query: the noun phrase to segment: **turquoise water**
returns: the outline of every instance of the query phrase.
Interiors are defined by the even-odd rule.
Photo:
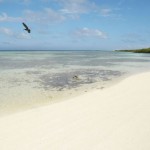
[[[83,91],[85,91],[99,87],[101,89],[105,87],[105,83],[108,83],[120,77],[136,73],[138,73],[150,70],[150,54],[126,53],[122,52],[104,51],[94,51],[89,51],[0,51],[0,112],[6,109],[6,111],[11,108],[16,107],[20,108],[26,105],[31,106],[40,103],[42,103],[46,98],[49,102],[56,98],[64,97],[77,91],[81,91],[81,86]],[[64,96],[64,92],[68,94]]]

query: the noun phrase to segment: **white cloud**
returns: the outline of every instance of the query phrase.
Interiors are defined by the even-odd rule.
[[[111,8],[105,7],[107,8],[97,8],[96,12],[97,11],[98,14],[99,12],[100,16],[105,17],[109,17],[111,19],[118,19],[116,20],[120,19],[118,20],[124,20],[124,19],[120,12],[121,9],[119,8]]]
[[[31,36],[27,33],[18,33],[20,34],[15,34],[15,38],[20,39],[31,39]]]
[[[99,13],[101,16],[105,17],[120,18],[120,14],[117,11],[120,9],[112,8],[102,8],[102,6],[101,5],[97,5],[97,3],[95,2],[93,2],[89,0],[52,0],[59,3],[61,7],[61,9],[59,10],[62,14],[70,16],[73,18],[77,17],[79,18],[81,14],[95,13]]]
[[[107,35],[103,32],[97,29],[90,29],[86,27],[84,27],[84,28],[76,30],[74,33],[74,35],[78,36],[79,37],[93,37],[105,39],[107,38]]]
[[[75,14],[86,13],[88,11],[87,2],[86,0],[79,0],[81,1],[77,0],[76,1],[74,0],[69,0],[67,1],[62,1],[63,5],[63,9],[61,10],[65,13],[70,14]]]
[[[7,13],[3,12],[5,13],[0,14],[0,22],[15,22],[24,20],[32,22],[43,23],[47,23],[60,22],[65,21],[65,20],[70,18],[73,19],[79,18],[81,14],[87,14],[91,12],[96,13],[100,13],[102,17],[103,15],[104,17],[109,16],[116,17],[115,13],[114,15],[114,10],[109,8],[100,8],[100,6],[98,5],[96,5],[96,3],[89,0],[40,0],[43,2],[45,1],[45,3],[48,2],[52,1],[58,5],[58,8],[56,9],[50,8],[45,8],[42,10],[37,11],[31,10],[24,10],[23,13],[23,17],[16,17],[8,16]],[[30,0],[22,0],[21,2],[25,4],[32,3],[32,1]],[[17,0],[15,1],[19,1],[21,0]],[[1,1],[3,0],[0,0]]]
[[[46,23],[61,22],[65,20],[66,19],[65,15],[60,12],[61,11],[50,9],[52,8],[46,8],[40,11],[36,11],[28,10],[23,11],[24,15],[24,17],[16,17],[8,16],[7,13],[4,12],[0,14],[0,22],[22,22],[24,19],[24,21],[26,20],[31,22]]]
[[[52,8],[46,8],[42,11],[36,11],[28,10],[24,11],[25,16],[26,20],[33,22],[43,23],[60,22],[65,20],[65,17],[60,13],[56,11],[51,9]]]
[[[102,6],[101,5],[97,5],[97,3],[95,2],[93,2],[89,0],[52,0],[56,2],[57,2],[61,5],[61,9],[59,10],[63,13],[62,14],[73,16],[76,16],[82,14],[87,14],[91,12],[96,13],[100,13],[101,16],[105,17],[109,17],[109,16],[113,17],[117,17],[119,16],[117,12],[116,14],[116,9],[110,8],[102,8]]]
[[[17,33],[10,29],[5,27],[0,27],[0,34],[6,35],[6,36],[19,39],[31,39],[31,36],[29,34],[25,33]]]
[[[8,20],[8,17],[6,13],[2,13],[2,15],[0,15],[0,22],[3,22]]]
[[[74,19],[75,18],[79,18],[81,14],[86,14],[90,12],[95,11],[95,3],[90,1],[91,0],[52,0],[58,3],[61,7],[59,11],[64,15],[68,17],[70,17]]]
[[[15,22],[23,20],[22,19],[21,17],[11,17],[6,14],[8,13],[2,13],[0,16],[0,22]]]
[[[13,31],[10,29],[5,27],[1,27],[0,29],[0,33],[3,34],[7,35],[8,36],[12,36],[13,35]]]

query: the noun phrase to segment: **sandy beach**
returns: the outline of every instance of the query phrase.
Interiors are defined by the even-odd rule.
[[[150,150],[150,79],[150,72],[131,76],[113,86],[102,90],[98,90],[86,93],[83,95],[64,101],[47,106],[42,107],[21,112],[6,116],[0,117],[0,150]]]

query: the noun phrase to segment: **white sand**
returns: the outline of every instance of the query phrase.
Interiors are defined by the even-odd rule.
[[[142,74],[133,76],[126,79],[120,83],[112,87],[102,90],[91,92],[81,96],[65,101],[51,105],[18,113],[0,118],[0,150],[150,150],[150,73],[144,73]]]

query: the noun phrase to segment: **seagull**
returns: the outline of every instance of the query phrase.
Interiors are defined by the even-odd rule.
[[[25,28],[24,30],[26,30],[29,34],[31,31],[25,23],[24,22],[22,23]]]

